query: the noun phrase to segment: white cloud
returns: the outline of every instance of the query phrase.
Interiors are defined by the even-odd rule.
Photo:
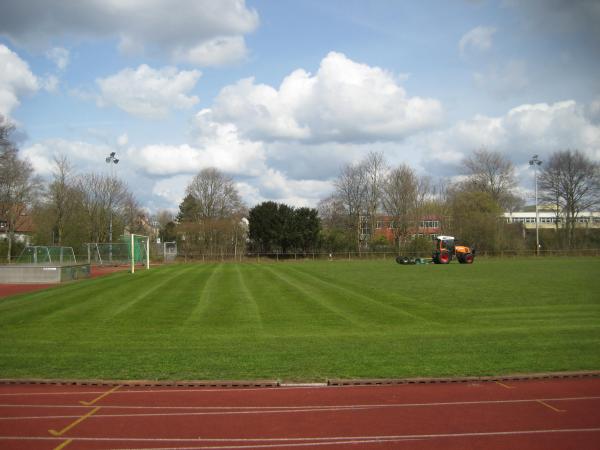
[[[67,38],[89,39],[119,37],[119,50],[128,53],[165,55],[174,62],[181,60],[194,64],[217,65],[245,56],[246,50],[243,36],[255,30],[259,23],[258,12],[247,7],[244,0],[130,0],[126,1],[110,0],[91,0],[83,2],[29,0],[25,2],[5,2],[0,17],[0,30],[13,41],[31,47],[45,47],[57,40]]]
[[[47,58],[51,60],[57,67],[61,71],[65,70],[69,63],[70,55],[69,51],[67,49],[60,47],[54,47],[45,52]]]
[[[135,69],[127,68],[112,76],[102,79],[98,79],[97,83],[100,89],[99,106],[113,105],[133,115],[153,119],[163,118],[168,115],[171,109],[186,109],[192,107],[199,101],[198,97],[188,95],[194,87],[202,73],[196,70],[186,71],[179,71],[173,67],[167,67],[157,70],[144,64]]]
[[[49,139],[35,143],[22,149],[21,154],[32,162],[35,171],[42,176],[51,176],[54,165],[54,158],[60,155],[66,156],[79,170],[88,171],[97,171],[99,167],[104,168],[101,164],[106,156],[113,150],[110,146],[104,145],[97,145],[82,141],[73,141],[62,139]]]
[[[117,145],[120,147],[125,147],[129,143],[129,139],[127,133],[124,133],[117,138]]]
[[[427,149],[423,156],[428,161],[424,166],[434,170],[443,171],[444,167],[455,173],[462,159],[474,150],[483,147],[506,154],[517,165],[529,159],[533,153],[539,154],[542,159],[546,158],[555,151],[567,149],[577,149],[585,153],[591,158],[600,162],[600,126],[594,124],[586,114],[586,109],[574,101],[570,100],[552,104],[542,103],[521,105],[498,117],[491,117],[479,115],[469,120],[460,121],[449,129],[436,132],[420,140],[412,141],[409,145]]]
[[[172,205],[179,205],[185,196],[185,189],[193,177],[190,175],[177,175],[175,176],[161,179],[155,183],[152,189],[153,194],[167,201]]]
[[[48,92],[53,93],[57,91],[58,89],[59,83],[60,83],[58,78],[54,75],[48,75],[42,79],[41,82],[43,86],[44,87],[42,88]]]
[[[36,92],[40,87],[38,80],[34,74],[30,71],[28,64],[15,53],[5,46],[0,43],[0,115],[9,116],[12,110],[20,104],[19,97]]]
[[[244,79],[222,89],[213,106],[212,119],[218,122],[235,123],[242,133],[252,139],[275,140],[295,140],[317,142],[339,142],[391,140],[401,139],[413,133],[438,125],[442,117],[442,106],[438,100],[418,97],[409,97],[393,75],[383,69],[354,62],[341,53],[331,52],[322,60],[318,71],[314,76],[301,69],[294,71],[284,79],[278,89],[264,84],[255,84],[253,78]]]
[[[290,179],[282,172],[272,169],[268,169],[257,181],[259,195],[263,198],[259,201],[270,200],[280,202],[299,207],[316,205],[320,199],[325,198],[333,189],[333,184],[329,181],[322,181],[309,179],[297,180]]]
[[[192,145],[187,144],[178,146],[160,145],[151,145],[138,149],[130,149],[129,152],[138,165],[148,174],[159,175],[172,175],[186,173],[195,173],[206,167],[213,167],[230,174],[249,176],[256,176],[264,170],[265,153],[263,143],[250,141],[243,139],[239,136],[235,125],[217,123],[210,121],[210,110],[202,110],[196,115],[195,124],[198,134],[197,141]]]
[[[179,48],[175,50],[173,56],[176,61],[187,62],[201,66],[218,66],[241,60],[245,57],[247,52],[243,36],[225,36],[215,38],[193,47]]]
[[[503,66],[492,66],[484,73],[475,73],[473,77],[476,85],[480,88],[485,90],[498,97],[503,98],[520,93],[529,86],[529,79],[527,75],[528,71],[526,62],[518,60],[510,60]]]
[[[489,50],[492,46],[492,38],[498,29],[491,27],[477,26],[462,36],[459,42],[459,49],[461,56],[464,56],[471,51],[483,52]]]

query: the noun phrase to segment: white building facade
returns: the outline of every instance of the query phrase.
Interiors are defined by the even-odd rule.
[[[539,211],[538,215],[539,219],[539,229],[545,229],[556,228],[558,223],[558,228],[563,228],[565,221],[565,217],[561,214],[557,215],[554,211]],[[520,212],[504,213],[503,216],[507,223],[522,223],[526,229],[536,228],[536,214],[534,210],[533,212]],[[584,228],[600,228],[600,212],[595,212],[585,211],[578,214],[576,221],[577,227]]]

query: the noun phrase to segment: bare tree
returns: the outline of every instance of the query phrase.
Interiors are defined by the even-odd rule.
[[[383,207],[387,214],[392,217],[394,237],[399,250],[412,234],[417,230],[423,211],[427,197],[431,191],[430,183],[429,179],[418,177],[410,167],[403,164],[396,168],[392,169],[385,181],[383,188]]]
[[[86,214],[89,238],[91,242],[107,242],[109,239],[109,224],[112,216],[114,223],[120,222],[122,228],[126,223],[128,218],[126,214],[128,210],[132,196],[123,182],[117,178],[93,173],[79,176],[76,183],[77,188],[81,193],[81,198],[82,206]]]
[[[366,214],[371,235],[375,229],[377,221],[377,214],[381,205],[383,192],[383,187],[388,169],[385,159],[382,152],[370,152],[362,163],[365,172],[366,180]]]
[[[363,164],[349,164],[343,167],[340,174],[334,183],[336,190],[336,195],[344,206],[350,222],[354,228],[357,248],[360,252],[361,246],[361,215],[365,208],[367,200],[366,172]]]
[[[187,187],[186,192],[191,195],[196,199],[199,209],[199,217],[204,218],[221,218],[228,217],[238,212],[243,209],[243,205],[238,193],[231,178],[223,174],[214,168],[206,168],[196,175]]]
[[[157,223],[160,229],[164,229],[170,222],[174,222],[175,218],[174,214],[171,211],[162,209],[164,210],[158,210],[155,215],[154,219]]]
[[[191,181],[186,190],[186,197],[180,206],[179,223],[179,228],[182,237],[185,236],[185,246],[189,251],[198,250],[214,255],[228,251],[232,251],[237,254],[240,242],[240,238],[243,234],[241,220],[246,211],[245,207],[236,189],[232,179],[214,168],[207,168],[199,172]]]
[[[591,160],[579,151],[566,150],[554,153],[542,168],[539,180],[539,184],[542,194],[542,198],[552,201],[563,214],[565,219],[566,240],[569,248],[573,247],[576,222],[579,213],[600,204],[600,165]]]
[[[318,202],[317,208],[319,216],[325,229],[341,228],[339,229],[347,228],[348,224],[348,216],[342,200],[334,194]]]
[[[504,209],[511,209],[511,204],[519,199],[512,192],[517,183],[514,166],[505,156],[498,152],[493,152],[482,148],[473,152],[471,156],[465,159],[463,163],[468,172],[468,183],[472,184],[474,189],[489,193],[496,202]]]
[[[10,141],[10,135],[14,130],[14,126],[8,123],[0,115],[0,217],[4,218],[7,224],[7,259],[10,263],[15,230],[23,219],[26,208],[30,206],[39,192],[40,188],[40,179],[35,177],[33,167],[30,162],[19,158],[17,147]]]
[[[62,246],[65,235],[65,229],[76,208],[76,204],[79,199],[79,191],[75,189],[72,171],[72,167],[68,159],[65,155],[61,155],[54,158],[55,166],[53,172],[53,179],[46,191],[46,199],[49,209],[53,216],[55,235],[52,242]]]

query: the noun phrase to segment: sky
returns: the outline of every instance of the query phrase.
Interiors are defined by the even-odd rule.
[[[527,163],[534,153],[543,161],[557,150],[577,149],[600,163],[600,2],[595,0],[469,0],[408,2],[392,0],[90,0],[23,0],[3,3],[0,19],[0,114],[18,127],[15,135],[22,157],[28,158],[39,175],[50,180],[56,156],[66,155],[77,173],[114,173],[125,181],[142,206],[152,213],[165,208],[176,212],[191,178],[205,167],[215,167],[230,176],[249,208],[266,199],[311,208],[334,191],[333,183],[343,166],[362,160],[370,151],[382,152],[390,166],[405,163],[437,182],[464,174],[463,159],[478,148],[504,153],[514,163],[523,196],[531,198],[534,174]],[[120,161],[112,168],[104,160],[113,150]]]

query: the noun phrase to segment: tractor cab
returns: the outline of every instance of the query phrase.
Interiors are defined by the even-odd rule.
[[[436,250],[446,250],[451,253],[453,254],[455,249],[455,238],[451,236],[437,236],[436,241]]]
[[[435,248],[432,255],[433,262],[436,264],[447,264],[455,257],[462,264],[472,264],[474,259],[474,252],[468,246],[459,246],[455,245],[455,238],[451,236],[437,236],[435,240]]]

